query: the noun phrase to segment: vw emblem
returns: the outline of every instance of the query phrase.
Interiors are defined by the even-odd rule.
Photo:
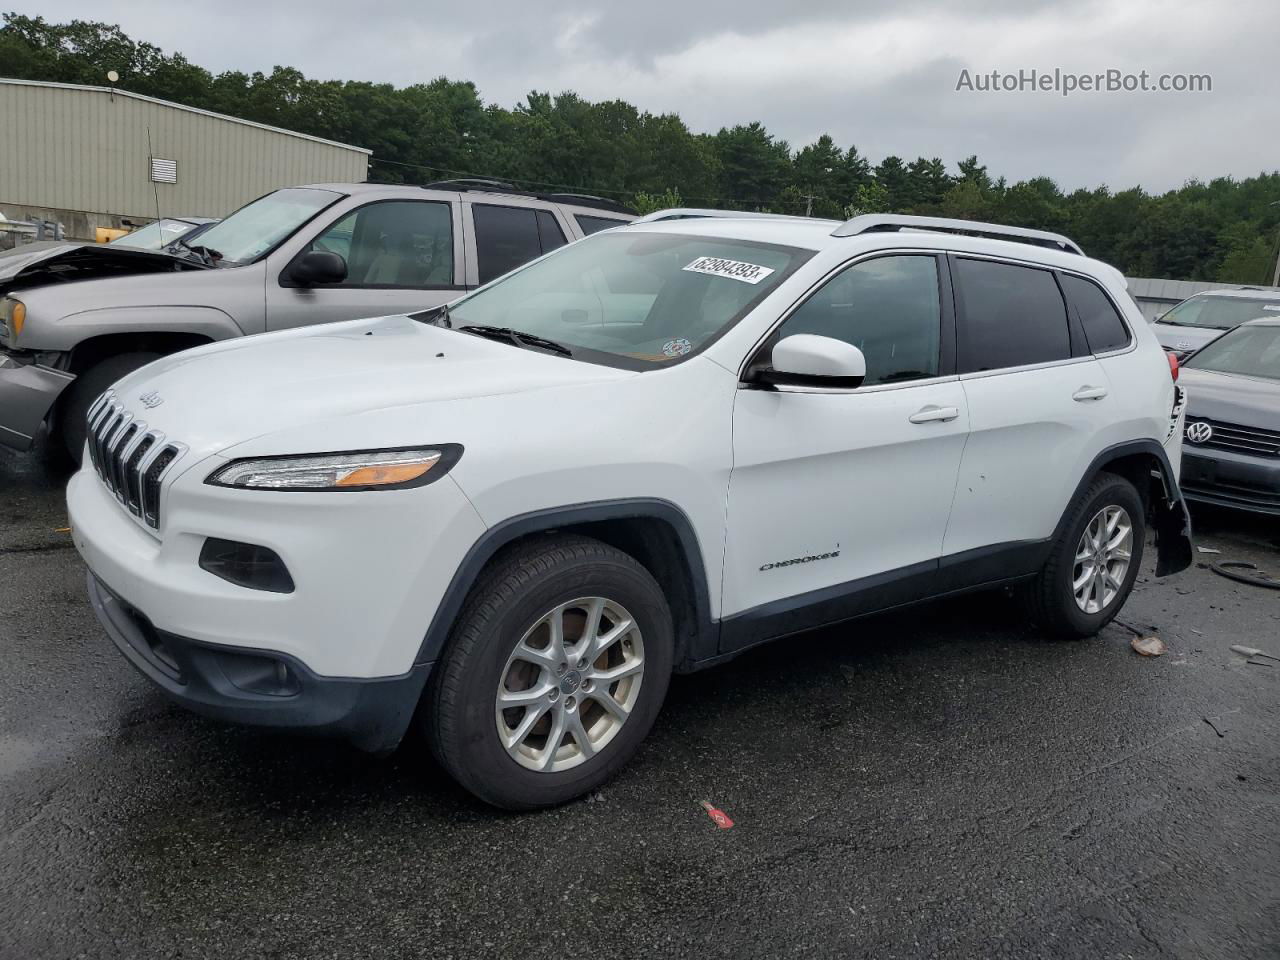
[[[1186,436],[1189,441],[1198,444],[1203,444],[1211,439],[1213,435],[1213,427],[1207,422],[1200,421],[1189,424],[1186,429]]]
[[[138,398],[146,408],[151,409],[156,407],[163,403],[163,399],[156,390],[142,395]]]

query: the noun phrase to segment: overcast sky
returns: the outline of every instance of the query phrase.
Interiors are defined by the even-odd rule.
[[[484,100],[511,107],[532,90],[574,90],[591,100],[621,98],[652,112],[678,112],[695,132],[756,120],[797,148],[826,132],[877,162],[885,155],[942,157],[949,165],[975,152],[994,174],[1019,179],[1047,173],[1068,189],[1083,186],[1174,188],[1189,178],[1243,177],[1280,167],[1280,72],[1275,50],[1280,7],[1274,0],[1096,2],[1092,0],[870,0],[860,3],[820,0],[792,5],[771,0],[658,0],[612,5],[596,0],[533,3],[517,0],[441,4],[411,0],[311,0],[305,2],[230,0],[199,4],[154,0],[61,0],[56,4],[10,0],[3,8],[57,20],[78,18],[118,23],[133,38],[158,44],[212,70],[268,71],[276,64],[295,66],[311,77],[415,83],[441,76],[475,81]],[[1058,69],[1083,75],[1106,71],[1212,75],[1212,93],[1085,93],[956,91],[962,69],[977,74]]]

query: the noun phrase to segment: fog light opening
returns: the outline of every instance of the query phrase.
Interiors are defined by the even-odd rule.
[[[199,558],[199,566],[206,571],[227,581],[246,588],[278,593],[292,593],[296,587],[283,561],[274,551],[262,546],[208,537],[202,547]]]

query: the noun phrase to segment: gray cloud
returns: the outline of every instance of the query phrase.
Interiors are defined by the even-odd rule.
[[[825,131],[877,161],[886,154],[940,156],[950,164],[971,153],[1012,180],[1046,173],[1068,189],[1099,184],[1165,190],[1191,178],[1250,175],[1278,166],[1280,131],[1273,120],[1280,84],[1271,53],[1280,10],[1271,0],[1241,0],[1229,10],[1192,0],[1139,0],[1122,6],[1097,0],[984,0],[962,6],[946,0],[872,0],[861,4],[816,0],[803,6],[736,0],[605,5],[574,0],[551,7],[504,0],[462,6],[389,0],[358,9],[338,0],[267,4],[238,0],[179,8],[158,0],[118,3],[62,0],[57,17],[116,21],[128,32],[212,69],[269,70],[275,63],[296,66],[310,76],[414,84],[442,75],[475,81],[486,100],[511,106],[532,90],[574,90],[591,99],[625,99],[648,111],[679,113],[695,131],[758,120],[797,148]],[[1106,70],[1212,74],[1212,93],[979,93],[954,90],[959,73],[1057,68],[1082,73]],[[13,1],[19,12],[48,14],[43,4]]]

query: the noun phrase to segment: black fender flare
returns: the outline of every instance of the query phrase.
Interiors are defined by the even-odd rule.
[[[1193,564],[1192,524],[1189,511],[1179,485],[1179,480],[1163,446],[1152,438],[1121,442],[1106,448],[1097,454],[1082,476],[1066,507],[1054,533],[1052,542],[1056,543],[1063,533],[1068,517],[1069,509],[1087,486],[1111,463],[1122,458],[1135,455],[1152,455],[1159,463],[1164,496],[1152,504],[1157,551],[1156,575],[1162,577],[1185,570]]]
[[[656,498],[628,498],[543,509],[515,516],[490,527],[471,547],[454,573],[432,618],[415,661],[415,665],[433,662],[441,657],[452,628],[472,587],[487,564],[502,548],[522,537],[588,523],[614,520],[645,519],[665,522],[675,531],[679,547],[690,572],[695,620],[694,640],[684,654],[687,661],[713,655],[718,645],[718,623],[711,619],[710,596],[702,551],[691,521],[683,510],[669,501]]]

